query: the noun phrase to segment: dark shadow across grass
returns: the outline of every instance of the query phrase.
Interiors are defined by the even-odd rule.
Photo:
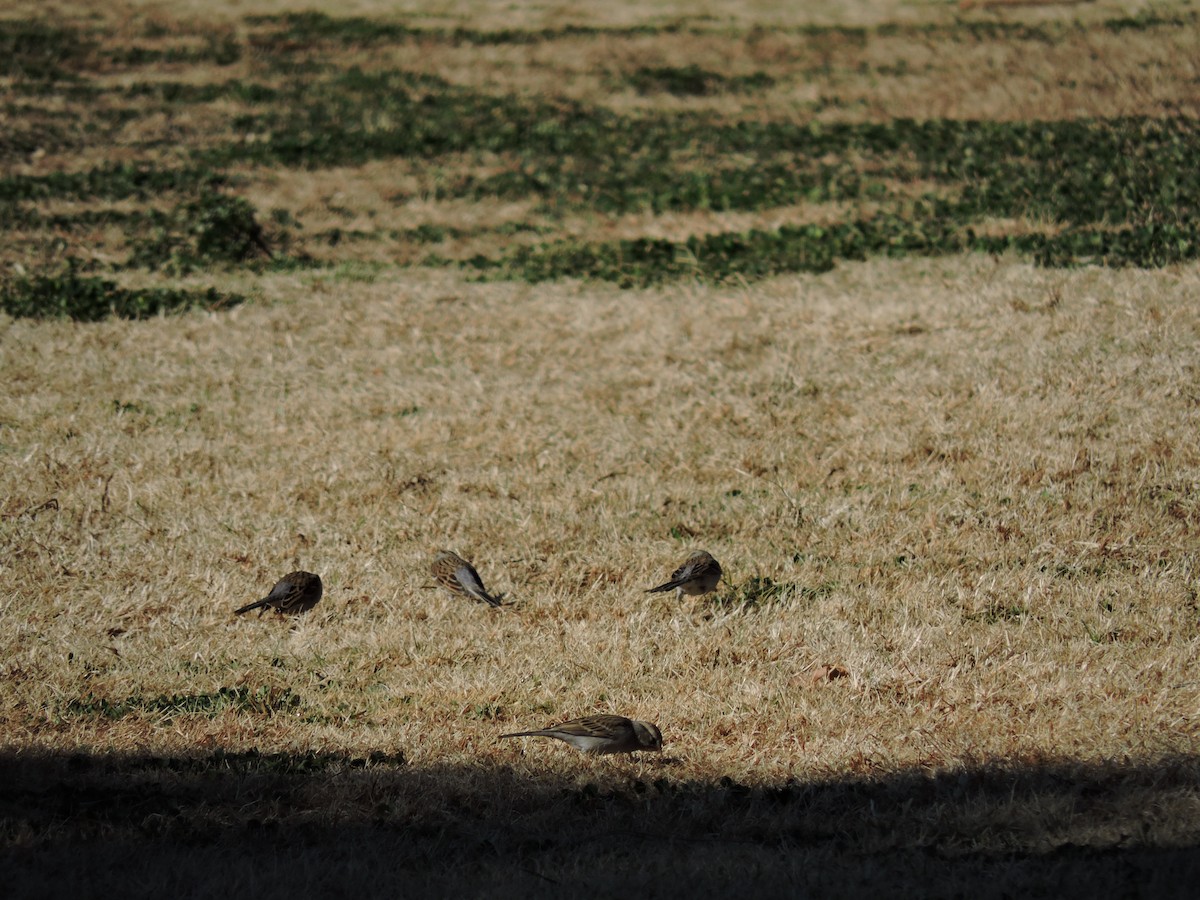
[[[828,775],[811,781],[749,786],[727,778],[691,782],[675,776],[671,750],[702,754],[702,748],[672,748],[662,758],[586,760],[563,748],[539,748],[509,765],[485,760],[474,766],[408,765],[399,749],[359,757],[337,753],[204,753],[183,757],[9,751],[0,756],[0,810],[9,896],[209,896],[228,892],[255,897],[461,895],[520,896],[589,883],[592,896],[718,896],[730,889],[762,896],[940,896],[1003,897],[1189,896],[1200,870],[1200,759],[1189,755],[1097,763],[1037,759],[987,763],[940,772],[916,769]]]

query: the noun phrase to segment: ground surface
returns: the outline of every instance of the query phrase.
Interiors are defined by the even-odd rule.
[[[1171,173],[1171,147],[1189,147],[1197,94],[1194,16],[1188,6],[831,4],[785,20],[773,5],[508,7],[355,4],[303,19],[265,4],[15,8],[3,151],[8,304],[0,325],[0,821],[11,896],[170,895],[629,895],[1186,896],[1200,871],[1200,694],[1196,543],[1200,520],[1200,271],[1186,246],[1187,154],[1172,197],[1074,215],[1087,195],[1117,202],[1103,173],[1000,216],[1004,180],[1068,184],[1045,140],[1145,148],[1146,171]],[[560,743],[497,737],[595,711],[654,720],[666,738],[662,755],[590,761]],[[321,573],[326,597],[303,619],[231,615],[294,567]],[[440,546],[456,547],[511,604],[496,611],[437,591],[427,567]],[[695,547],[712,551],[726,571],[717,593],[693,601],[648,594]],[[1034,120],[1048,128],[973,174],[944,169],[924,143],[935,133],[976,149],[1003,145]],[[791,151],[777,129],[736,150],[736,123],[822,123],[836,137],[819,160]],[[570,136],[590,128],[630,143],[651,130],[672,147],[665,170],[647,148],[589,156]],[[48,297],[72,299],[63,318],[29,312]],[[1145,184],[1134,152],[1115,187]],[[156,315],[165,288],[188,309]]]

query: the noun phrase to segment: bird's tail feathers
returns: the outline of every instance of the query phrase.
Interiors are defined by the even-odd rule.
[[[253,610],[265,607],[269,604],[269,598],[264,598],[237,609],[234,613],[236,615],[240,615]]]

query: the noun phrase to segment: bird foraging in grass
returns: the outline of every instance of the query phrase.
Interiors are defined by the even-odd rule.
[[[478,573],[472,564],[453,552],[441,549],[435,557],[431,565],[431,571],[438,584],[453,595],[472,598],[477,601],[489,604],[493,607],[500,607],[503,595],[493,596],[487,592]]]
[[[505,734],[501,738],[529,736],[541,736],[562,740],[584,754],[601,755],[642,751],[662,751],[662,736],[656,725],[616,715],[592,715],[568,721],[545,729]]]
[[[722,568],[712,555],[705,551],[696,551],[691,554],[680,567],[673,572],[667,582],[651,589],[646,593],[656,593],[675,590],[678,600],[685,595],[699,596],[714,591],[722,575]]]
[[[306,612],[316,605],[323,595],[323,586],[319,575],[302,571],[295,571],[286,575],[277,582],[266,597],[235,610],[235,615],[240,615],[258,608],[260,617],[269,608],[274,608],[278,613],[295,615]]]

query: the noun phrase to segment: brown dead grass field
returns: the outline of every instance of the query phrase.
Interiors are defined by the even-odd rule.
[[[385,250],[344,246],[341,268],[190,277],[254,299],[230,310],[95,324],[0,318],[0,851],[12,896],[529,896],[701,896],[1188,896],[1200,869],[1200,442],[1200,268],[1050,270],[991,256],[841,263],[832,273],[717,286],[682,283],[643,292],[585,283],[475,283],[451,271],[381,266]],[[930,80],[825,87],[862,92],[861,115],[964,115],[973,96],[984,119],[1151,111],[1194,103],[1195,34],[1179,34],[1180,55],[1128,40],[1107,59],[1076,47],[1099,82],[1040,97],[994,74],[1014,67],[1044,87],[1067,60],[997,60],[990,87],[977,58],[939,59]],[[371,163],[356,169],[245,172],[254,204],[298,209],[312,232],[332,200],[381,226],[538,220],[523,206],[428,200],[421,164]],[[534,28],[565,21],[615,25],[710,14],[718,24],[775,23],[776,7],[659,5],[641,20],[634,5],[520,7],[512,20],[478,4],[408,5],[438,24]],[[591,760],[556,742],[497,737],[598,711],[656,721],[665,738],[663,754]],[[562,70],[558,91],[628,110],[645,98],[607,95],[595,59],[533,58],[545,49],[510,48],[509,89],[539,93]],[[294,567],[322,574],[325,599],[300,620],[231,614]],[[434,550],[457,547],[511,603],[496,611],[443,594],[427,573]],[[695,547],[712,551],[726,571],[717,594],[686,602],[648,593]],[[920,21],[954,12],[931,3],[814,6],[814,21]],[[698,234],[709,213],[630,226],[630,217],[558,222],[567,234]],[[59,4],[60,13],[116,23],[190,14],[162,7]],[[101,145],[10,166],[20,175],[94,166],[110,153]],[[440,77],[486,78],[461,47],[425,63]],[[285,5],[192,4],[205,22]],[[400,169],[415,197],[400,207],[379,200]],[[958,67],[979,77],[931,98],[921,94]],[[777,60],[802,35],[763,35]],[[668,35],[684,66],[705,48]],[[44,240],[32,233],[0,254],[8,261]],[[384,15],[378,3],[352,3],[338,14]],[[88,235],[99,258],[122,236]],[[744,228],[781,213],[720,217]],[[1071,15],[1113,15],[1114,4],[1090,4]],[[822,219],[817,206],[789,212],[788,221]],[[796,98],[756,97],[778,114]]]
[[[644,293],[575,286],[474,285],[445,274],[398,273],[365,285],[323,276],[266,278],[260,302],[220,314],[88,326],[8,322],[3,341],[4,502],[3,719],[8,768],[28,779],[37,806],[8,841],[29,847],[29,865],[56,852],[55,834],[121,846],[165,836],[169,848],[264,824],[269,846],[372,826],[393,841],[416,827],[422,854],[453,861],[453,874],[425,871],[426,887],[478,887],[511,861],[528,870],[512,890],[635,864],[646,845],[655,864],[637,874],[653,883],[672,855],[722,885],[746,864],[822,886],[820,864],[849,854],[891,871],[895,853],[922,848],[980,863],[977,854],[1044,853],[1059,847],[1191,847],[1197,836],[1197,452],[1198,272],[1041,272],[1011,261],[977,258],[934,263],[869,263],[742,288],[679,287]],[[498,734],[599,710],[656,720],[668,742],[662,758],[589,762],[559,744],[497,741]],[[313,775],[142,770],[147,758],[185,761],[252,752],[345,755]],[[296,565],[324,575],[327,597],[301,622],[230,615]],[[514,604],[497,612],[442,595],[426,573],[432,549],[458,546]],[[677,602],[643,594],[695,546],[712,550],[728,573],[716,601]],[[209,694],[244,687],[262,701],[199,714],[136,706],[142,699]],[[781,586],[775,601],[737,609],[755,578]],[[247,886],[270,893],[270,879],[241,857]],[[100,699],[134,706],[115,719],[84,707]],[[843,666],[846,678],[813,681],[821,665]],[[165,869],[147,887],[180,887]],[[129,820],[107,820],[123,800]]]

